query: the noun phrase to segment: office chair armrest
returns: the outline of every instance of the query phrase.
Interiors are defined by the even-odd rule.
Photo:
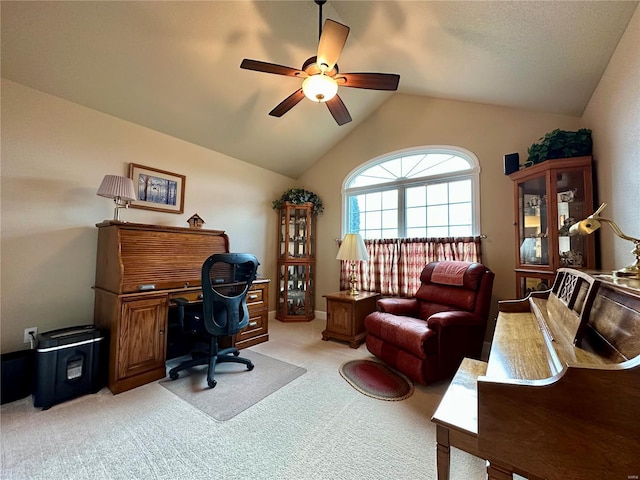
[[[184,320],[185,316],[184,314],[185,310],[185,306],[186,306],[190,303],[186,298],[180,297],[176,297],[178,298],[173,298],[172,297],[171,302],[175,303],[178,307],[178,318],[179,324],[182,329],[184,329]]]

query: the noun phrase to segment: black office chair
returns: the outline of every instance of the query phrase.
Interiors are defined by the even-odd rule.
[[[178,378],[178,372],[194,366],[208,364],[207,384],[212,388],[218,383],[214,380],[215,364],[223,362],[233,362],[245,364],[249,371],[255,367],[250,360],[239,356],[239,351],[235,346],[219,349],[218,337],[231,337],[248,325],[249,317],[246,301],[247,292],[255,279],[259,263],[254,255],[241,253],[212,254],[202,265],[202,305],[195,306],[184,299],[176,299],[179,310],[179,318],[184,330],[199,337],[201,341],[208,343],[208,351],[193,351],[191,360],[183,362],[169,371],[170,378],[174,380]]]

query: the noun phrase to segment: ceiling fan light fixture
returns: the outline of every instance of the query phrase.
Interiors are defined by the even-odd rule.
[[[302,89],[306,97],[315,102],[322,103],[329,101],[337,94],[338,88],[337,82],[333,78],[332,78],[322,73],[310,76],[305,79],[302,84]]]

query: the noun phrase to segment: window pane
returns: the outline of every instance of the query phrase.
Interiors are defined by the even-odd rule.
[[[471,180],[463,180],[449,183],[449,201],[453,203],[460,202],[471,202]]]
[[[376,192],[374,193],[369,193],[365,195],[365,201],[366,211],[379,210],[382,208],[382,196],[381,192]]]
[[[418,187],[411,187],[406,189],[406,206],[409,207],[422,206],[426,205],[426,189],[423,185]]]
[[[427,237],[446,237],[450,236],[448,231],[448,227],[444,226],[446,227],[431,227],[427,228]]]
[[[382,203],[385,209],[397,209],[398,205],[398,189],[382,191]]]
[[[347,233],[356,233],[360,231],[360,213],[361,209],[360,205],[363,200],[363,196],[349,196],[348,199],[348,219],[347,223],[348,229]]]
[[[397,209],[387,210],[382,211],[382,227],[386,229],[397,229],[398,224],[398,220]]]
[[[450,205],[450,219],[449,221],[451,225],[471,225],[472,222],[471,217],[472,219],[471,203],[462,203],[460,204],[454,204]]]
[[[427,207],[427,226],[431,227],[438,226],[448,225],[449,221],[448,216],[448,206],[445,205],[443,206]]]
[[[397,229],[385,229],[381,232],[382,234],[380,238],[384,238],[388,239],[393,238],[398,238],[398,233]]]
[[[459,236],[465,237],[470,236],[472,236],[471,226],[467,226],[451,226],[450,229],[450,236],[458,237]]]
[[[426,230],[425,226],[420,228],[407,228],[407,238],[426,237]]]
[[[422,227],[426,226],[426,207],[416,207],[407,209],[406,214],[406,223],[407,229],[414,227]]]
[[[366,229],[378,229],[382,227],[381,216],[380,211],[376,211],[372,212],[366,212],[365,216],[366,218]]]
[[[440,184],[427,185],[427,200],[426,205],[439,205],[448,203],[448,186],[445,182]]]

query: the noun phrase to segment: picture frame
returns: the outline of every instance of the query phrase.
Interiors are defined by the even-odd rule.
[[[184,211],[184,201],[186,176],[162,170],[133,163],[129,163],[129,176],[133,181],[137,199],[129,204],[133,208],[137,208],[169,213],[182,214]]]

